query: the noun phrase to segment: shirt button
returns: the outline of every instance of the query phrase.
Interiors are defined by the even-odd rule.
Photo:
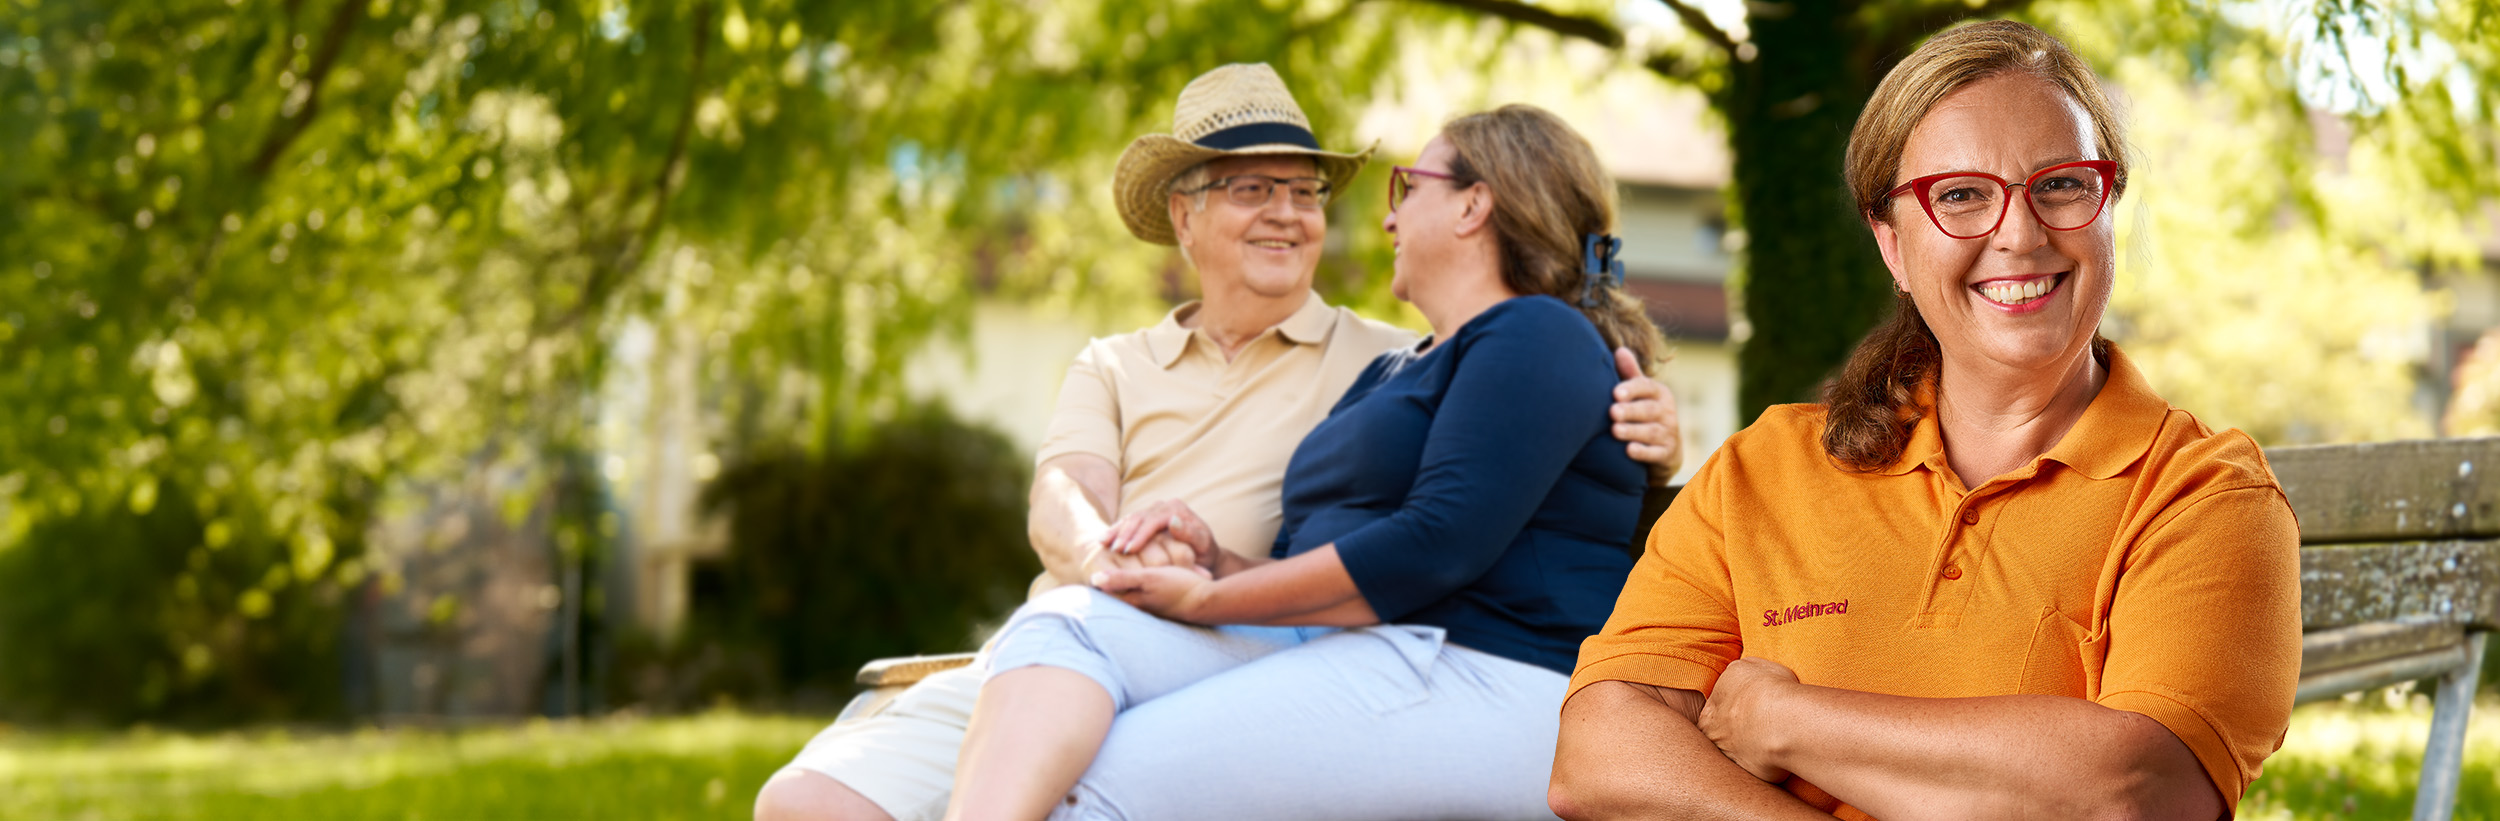
[[[1951,580],[1958,580],[1963,574],[1958,565],[1949,565],[1941,572],[1944,579]]]
[[[1960,520],[1963,525],[1968,526],[1974,526],[1978,523],[1980,516],[1979,510],[1975,507],[1971,507],[1966,509],[1962,514]]]

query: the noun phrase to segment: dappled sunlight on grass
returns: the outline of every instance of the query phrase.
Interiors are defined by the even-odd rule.
[[[465,730],[373,729],[318,733],[254,730],[204,735],[136,731],[116,734],[0,734],[0,818],[500,818],[545,817],[746,818],[760,783],[825,722],[823,718],[760,716],[722,711],[689,717],[653,719],[618,717],[592,721],[544,721]]]
[[[2391,701],[2381,691],[2367,698],[2310,705],[2296,710],[2283,748],[2266,762],[2264,771],[2243,804],[2238,817],[2251,820],[2349,818],[2405,818],[2411,811],[2423,745],[2427,737],[2431,712],[2428,699],[2419,695]],[[2454,817],[2459,821],[2500,819],[2500,702],[2488,697],[2476,704],[2468,731],[2462,787]]]

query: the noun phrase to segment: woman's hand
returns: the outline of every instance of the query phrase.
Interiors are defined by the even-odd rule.
[[[1681,468],[1684,455],[1681,450],[1680,423],[1675,397],[1667,387],[1644,374],[1629,349],[1618,347],[1614,352],[1618,375],[1625,379],[1614,388],[1614,402],[1608,410],[1613,421],[1611,434],[1626,443],[1627,455],[1649,467],[1653,486],[1665,486]]]
[[[1194,565],[1108,569],[1094,574],[1091,579],[1094,586],[1144,611],[1177,621],[1204,623],[1194,617],[1204,604],[1215,583],[1210,572]]]
[[[1776,713],[1776,702],[1786,688],[1803,686],[1794,672],[1780,663],[1756,657],[1743,657],[1730,664],[1721,674],[1696,723],[1703,733],[1726,757],[1757,778],[1776,785],[1788,779],[1790,772],[1771,761],[1777,746],[1765,718]]]
[[[1220,551],[1210,528],[1192,509],[1179,500],[1164,500],[1125,515],[1107,531],[1103,541],[1110,552],[1128,555],[1151,549],[1160,537],[1167,537],[1189,547],[1194,553],[1191,564],[1213,571]]]

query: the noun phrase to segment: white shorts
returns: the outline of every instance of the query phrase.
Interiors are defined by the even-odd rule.
[[[833,724],[814,737],[786,768],[807,770],[833,778],[879,806],[897,821],[935,821],[942,817],[951,794],[959,750],[984,677],[977,665],[941,671],[913,684],[874,716]]]

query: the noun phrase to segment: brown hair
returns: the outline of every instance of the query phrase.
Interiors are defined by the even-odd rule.
[[[2121,122],[2090,67],[2060,41],[2035,27],[2012,21],[1984,21],[1955,28],[1931,38],[1890,71],[1874,91],[1856,123],[1846,152],[1844,176],[1864,220],[1890,222],[1894,216],[1887,192],[1896,186],[1907,139],[1938,101],[1968,85],[2009,73],[2027,74],[2054,84],[2084,109],[2092,125],[2098,156],[2117,162],[2112,198],[2125,190],[2129,165]],[[1872,331],[1855,349],[1839,376],[1824,389],[1827,417],[1822,443],[1828,455],[1847,469],[1869,473],[1895,463],[1927,409],[1921,389],[1940,372],[1940,347],[1909,295],[1897,292],[1893,317]],[[2093,354],[2105,357],[2108,341],[2094,334]]]
[[[1586,235],[1613,233],[1616,214],[1615,188],[1587,140],[1554,114],[1532,105],[1512,104],[1454,119],[1441,132],[1456,153],[1449,170],[1461,186],[1482,182],[1492,188],[1496,204],[1492,218],[1504,285],[1516,293],[1549,295],[1571,304],[1590,320],[1608,346],[1629,348],[1645,372],[1663,359],[1666,345],[1638,298],[1606,283],[1595,286],[1596,307],[1580,305],[1585,282],[1583,244]]]

